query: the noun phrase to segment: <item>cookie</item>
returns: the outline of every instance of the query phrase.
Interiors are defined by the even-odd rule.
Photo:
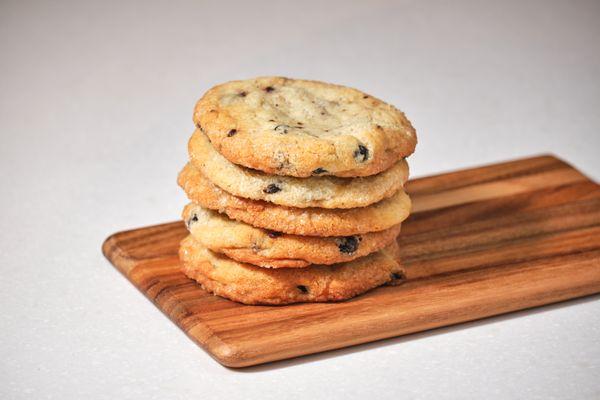
[[[407,218],[411,207],[410,199],[402,189],[391,197],[366,207],[346,209],[298,208],[280,206],[269,202],[246,199],[229,194],[210,182],[200,171],[188,163],[180,173],[178,177],[178,183],[184,190],[191,201],[197,203],[206,208],[225,213],[229,218],[241,221],[256,227],[297,235],[316,236],[350,236],[370,232],[382,231],[400,223]]]
[[[387,283],[396,284],[401,283],[405,278],[405,273],[399,262],[398,255],[398,245],[394,242],[384,249],[353,261],[330,266],[316,265],[305,268],[268,269],[238,262],[210,251],[189,236],[182,241],[179,253],[184,273],[201,284],[204,289],[214,294],[247,304],[267,304],[276,305],[303,302],[320,302],[345,300]]]
[[[415,130],[404,114],[391,105],[355,89],[316,81],[298,80],[279,77],[262,77],[254,79],[230,82],[213,87],[197,102],[194,112],[194,122],[210,139],[217,150],[231,162],[271,174],[301,177],[328,175],[344,177],[366,176],[376,174],[389,168],[401,158],[410,155],[414,150],[417,142]]]
[[[348,208],[363,207],[374,203],[391,196],[402,187],[408,178],[408,166],[405,160],[401,160],[389,169],[373,176],[358,178],[342,178],[329,176],[302,178],[272,175],[239,166],[230,162],[214,149],[205,135],[196,129],[189,142],[189,150],[192,162],[205,176],[222,189],[237,196],[257,200],[264,200],[280,205],[303,208],[308,207],[335,208]]]
[[[225,254],[230,258],[237,261],[269,268],[299,268],[306,267],[312,264],[331,264],[350,261],[379,250],[386,246],[396,239],[400,231],[400,224],[383,231],[343,237],[317,237],[292,235],[253,227],[242,222],[232,220],[221,214],[204,208],[191,202],[185,207],[182,215],[187,227],[194,239],[213,252]]]

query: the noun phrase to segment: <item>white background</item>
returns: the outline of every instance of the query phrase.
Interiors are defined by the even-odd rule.
[[[416,154],[410,159],[413,177],[545,152],[555,152],[598,181],[600,173],[600,1],[425,2],[387,1],[324,1],[260,2],[1,1],[0,8],[0,269],[0,399],[125,399],[129,398],[310,399],[332,398],[533,399],[600,399],[600,302],[598,296],[542,309],[240,371],[222,368],[183,334],[105,261],[99,249],[104,238],[114,231],[177,219],[185,200],[174,180],[186,159],[186,140],[192,131],[191,112],[195,102],[210,86],[227,80],[274,74],[317,79],[354,86],[401,107],[417,127],[420,140]]]

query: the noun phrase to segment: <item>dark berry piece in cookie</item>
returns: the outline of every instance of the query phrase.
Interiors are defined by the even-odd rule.
[[[336,239],[336,242],[341,253],[347,254],[351,254],[355,252],[358,248],[361,237],[357,236],[350,236],[348,237],[344,237]]]
[[[281,124],[279,125],[278,125],[273,129],[277,132],[283,134],[287,134],[290,127],[289,125]]]
[[[269,194],[273,194],[278,192],[282,190],[278,185],[274,184],[270,184],[262,191],[265,193]]]
[[[328,172],[326,169],[319,167],[312,171],[313,176],[314,175],[317,175],[322,174]]]
[[[240,98],[241,97],[245,97],[247,94],[247,92],[245,91],[243,91],[239,93]]]
[[[406,278],[404,274],[400,272],[394,272],[391,274],[391,278],[394,280],[402,280]]]
[[[369,156],[369,151],[367,147],[359,143],[358,148],[358,149],[354,151],[353,155],[355,159],[359,162],[363,162],[367,160]]]
[[[267,230],[267,235],[271,238],[276,238],[282,235],[282,233],[281,232],[273,231],[269,230],[268,232]]]
[[[195,214],[193,214],[187,221],[187,226],[189,229],[192,225],[194,223],[198,221],[198,216]]]
[[[276,89],[275,88],[271,86],[268,86],[263,89],[267,92],[272,92]]]
[[[303,294],[307,294],[308,292],[308,287],[303,285],[298,285],[297,287],[299,291],[303,293]]]
[[[227,133],[227,137],[231,137],[235,135],[236,133],[237,135],[237,131],[236,129],[232,129]]]

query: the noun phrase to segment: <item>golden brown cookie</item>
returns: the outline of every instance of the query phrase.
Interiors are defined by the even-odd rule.
[[[184,273],[201,284],[204,289],[214,294],[247,304],[269,304],[276,305],[300,302],[320,302],[345,300],[387,283],[398,284],[405,279],[404,271],[398,260],[398,246],[395,241],[389,246],[368,256],[348,262],[330,266],[316,265],[304,268],[268,269],[234,261],[222,255],[216,254],[205,248],[190,236],[182,241],[179,253]]]
[[[194,122],[210,139],[217,150],[231,162],[271,174],[305,177],[320,175],[331,175],[344,177],[365,176],[376,174],[389,168],[402,158],[412,154],[417,142],[415,130],[402,112],[391,105],[355,89],[317,81],[299,80],[280,77],[263,77],[254,79],[228,82],[212,88],[198,101],[194,113]]]
[[[194,238],[205,247],[214,252],[224,254],[237,261],[269,268],[297,268],[306,267],[311,264],[331,264],[350,261],[379,250],[388,245],[395,240],[400,231],[400,224],[383,231],[343,237],[322,237],[291,235],[283,233],[256,228],[239,221],[232,220],[223,215],[211,210],[206,209],[194,203],[190,203],[185,207],[182,215],[188,229]]]
[[[328,176],[303,178],[269,175],[259,171],[242,167],[230,162],[214,149],[205,135],[196,129],[189,142],[189,150],[192,164],[202,172],[213,183],[229,193],[241,197],[256,200],[264,200],[280,205],[294,207],[348,208],[363,207],[377,202],[392,195],[401,188],[408,178],[408,165],[403,158],[389,169],[373,176],[358,178],[343,178]]]
[[[349,209],[296,208],[280,206],[267,202],[246,199],[234,196],[222,190],[208,180],[195,168],[191,164],[187,164],[179,174],[178,183],[184,190],[191,201],[199,204],[205,208],[216,210],[227,215],[232,219],[241,221],[256,227],[297,235],[314,236],[348,236],[370,232],[375,232],[388,229],[400,223],[408,217],[411,205],[410,200],[404,191],[400,190],[392,197],[366,207]]]

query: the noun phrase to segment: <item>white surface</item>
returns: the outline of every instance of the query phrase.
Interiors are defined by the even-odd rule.
[[[104,238],[114,231],[177,219],[185,200],[174,180],[186,157],[186,140],[192,131],[191,112],[194,102],[209,86],[231,79],[273,74],[320,79],[355,86],[397,105],[407,113],[419,132],[420,143],[411,163],[414,176],[545,152],[557,153],[596,179],[600,179],[600,3],[596,2],[350,2],[212,3],[188,2],[1,2],[0,7],[0,204],[2,227],[0,231],[0,399],[49,398],[64,399],[191,398],[250,399],[393,398],[600,399],[600,302],[598,297],[453,328],[240,371],[224,369],[188,339],[104,260],[99,249]]]

